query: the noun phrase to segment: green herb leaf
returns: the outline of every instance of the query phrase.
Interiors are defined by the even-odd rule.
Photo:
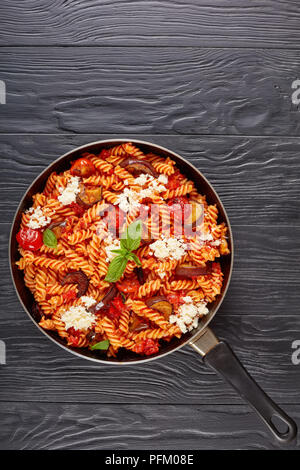
[[[130,246],[128,242],[127,238],[121,238],[120,241],[120,245],[122,250],[124,250],[127,254],[128,252],[129,250],[130,252],[130,247],[128,246]]]
[[[126,256],[128,253],[129,252],[125,249],[124,249],[120,248],[122,249],[110,250],[112,253],[116,253],[122,255],[122,256]]]
[[[104,340],[90,346],[90,349],[93,350],[106,350],[108,349],[110,344],[108,340]]]
[[[120,249],[110,250],[113,253],[118,254],[111,262],[109,266],[105,281],[112,282],[117,282],[121,277],[126,267],[128,260],[130,259],[136,262],[137,266],[142,264],[136,254],[133,253],[133,250],[136,250],[139,246],[141,241],[142,231],[142,224],[139,219],[128,226],[126,233],[126,237],[120,239]]]
[[[111,262],[108,268],[108,270],[107,274],[105,278],[105,281],[110,282],[114,282],[118,281],[121,277],[126,267],[127,263],[127,258],[121,255],[117,255]]]
[[[120,292],[120,294],[122,298],[124,305],[126,301],[126,297],[124,293],[122,292]]]
[[[133,251],[136,250],[139,246],[141,241],[142,231],[142,223],[140,220],[136,220],[136,221],[130,224],[127,229],[126,234],[126,238],[121,238],[120,245],[121,243],[121,247],[129,251]]]
[[[51,248],[56,248],[57,246],[57,239],[53,231],[48,228],[43,232],[43,244]]]
[[[138,266],[141,266],[141,263],[139,259],[136,254],[132,253],[131,252],[128,256],[128,259],[130,259],[134,261]]]

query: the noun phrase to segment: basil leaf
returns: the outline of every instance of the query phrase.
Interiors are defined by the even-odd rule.
[[[90,346],[90,349],[93,350],[106,350],[108,349],[110,344],[108,340],[104,340]]]
[[[122,249],[110,250],[110,252],[119,254],[123,256],[126,256],[128,253],[129,252],[125,249],[124,249],[120,248]]]
[[[141,220],[136,220],[128,226],[126,233],[126,239],[122,238],[121,241],[121,246],[129,251],[133,251],[137,249],[139,246],[141,241],[142,231],[142,224]]]
[[[141,220],[136,220],[128,226],[127,231],[127,238],[134,239],[136,239],[141,238],[142,232],[142,224]]]
[[[141,266],[141,263],[139,259],[136,254],[132,253],[131,252],[128,256],[128,259],[130,259],[134,261],[135,261],[135,263],[139,266]]]
[[[138,258],[132,251],[137,249],[140,245],[142,233],[142,223],[139,219],[128,226],[126,233],[126,237],[120,239],[120,249],[112,250],[110,251],[118,255],[111,262],[109,266],[105,281],[112,282],[118,281],[121,277],[129,259],[134,260],[139,267],[142,264]]]
[[[111,262],[108,268],[108,270],[107,274],[105,278],[105,281],[111,282],[115,282],[119,280],[122,275],[124,270],[125,270],[127,263],[127,258],[121,255],[117,255]]]
[[[48,228],[43,232],[43,241],[44,245],[45,245],[52,248],[56,248],[57,246],[57,239],[53,231]]]
[[[120,294],[122,298],[124,305],[126,301],[126,297],[124,293],[122,292],[120,292]]]
[[[127,238],[121,238],[120,241],[120,245],[122,250],[124,250],[127,254],[129,250],[130,251],[131,251],[130,244]]]

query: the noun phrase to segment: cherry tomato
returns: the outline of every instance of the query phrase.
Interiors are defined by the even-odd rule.
[[[135,348],[135,352],[139,354],[150,355],[155,353],[159,351],[159,344],[157,340],[153,340],[148,338],[148,339],[143,340],[138,343],[137,344]]]
[[[72,327],[68,329],[67,332],[69,336],[68,337],[68,341],[69,345],[74,346],[72,347],[77,347],[79,342],[80,331],[78,330],[76,330]]]
[[[181,185],[181,181],[182,177],[179,171],[178,170],[173,173],[175,174],[170,175],[168,178],[167,188],[170,190],[172,190],[176,189]]]
[[[183,196],[174,198],[167,203],[170,208],[171,221],[173,222],[174,230],[174,234],[177,233],[180,235],[184,226],[185,221],[189,216],[191,212],[191,206],[187,197]]]
[[[122,300],[121,296],[117,296],[111,301],[108,312],[108,316],[113,320],[117,320],[120,316],[122,312],[126,308]]]
[[[177,292],[171,293],[166,296],[167,300],[173,305],[176,310],[177,310],[180,305],[184,303],[182,299],[182,298],[184,295],[182,292],[178,291]]]
[[[135,292],[139,289],[140,285],[140,284],[137,278],[136,279],[124,280],[119,283],[117,283],[117,286],[118,290],[126,294],[133,293]]]
[[[27,227],[20,230],[16,236],[16,238],[20,246],[25,249],[35,251],[39,249],[43,244],[43,237],[41,232]]]
[[[85,158],[80,158],[73,163],[70,171],[73,176],[77,176],[86,178],[90,176],[94,173],[95,173],[95,167],[94,165],[89,159]]]
[[[183,196],[179,196],[179,197],[174,198],[169,201],[168,204],[170,206],[178,206],[178,205],[183,208],[186,204],[189,204],[189,201],[187,197]]]
[[[121,315],[122,312],[114,307],[115,306],[111,305],[108,310],[107,315],[111,320],[118,320],[118,319]]]
[[[84,214],[85,210],[84,208],[77,203],[76,202],[72,202],[72,203],[68,205],[73,209],[77,216],[78,215],[80,217]]]
[[[106,149],[104,149],[100,152],[99,157],[99,158],[104,159],[106,159],[109,155],[110,157],[110,151]]]
[[[75,290],[69,290],[71,291],[62,294],[64,304],[65,303],[67,303],[77,298],[77,294]]]
[[[118,296],[114,298],[111,302],[112,305],[118,310],[123,311],[125,307],[121,296]]]
[[[117,206],[110,205],[108,209],[105,214],[105,220],[108,228],[110,232],[117,236],[119,235],[119,230],[120,226],[122,226],[125,221],[125,213]]]

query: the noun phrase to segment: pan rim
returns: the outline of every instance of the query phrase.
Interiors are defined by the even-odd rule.
[[[54,343],[70,353],[82,359],[88,360],[100,364],[104,364],[118,366],[129,366],[148,362],[160,359],[178,350],[199,338],[215,316],[223,302],[228,290],[232,276],[234,256],[234,243],[231,225],[227,212],[218,194],[212,185],[202,173],[202,172],[186,159],[175,152],[163,146],[147,141],[137,139],[123,138],[111,138],[109,139],[99,140],[87,143],[72,149],[51,162],[32,182],[27,188],[17,207],[11,224],[8,247],[8,257],[10,273],[14,288],[20,303],[27,315],[38,329],[49,339]],[[32,187],[43,175],[53,165],[59,162],[74,153],[95,145],[100,145],[112,143],[112,144],[129,142],[154,147],[167,153],[176,156],[179,160],[183,161],[195,171],[199,176],[209,187],[213,193],[218,203],[222,209],[226,220],[225,221],[228,228],[228,237],[231,243],[230,264],[227,282],[218,304],[213,313],[205,324],[189,338],[180,344],[167,351],[160,353],[153,357],[147,358],[141,358],[136,360],[120,361],[112,361],[86,356],[76,351],[61,343],[46,332],[32,317],[20,296],[16,285],[12,268],[12,261],[11,257],[12,251],[11,247],[13,230],[15,226],[16,220],[22,205]]]

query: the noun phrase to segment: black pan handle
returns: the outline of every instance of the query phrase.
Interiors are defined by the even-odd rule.
[[[228,344],[223,341],[219,342],[210,329],[206,329],[203,335],[190,343],[193,348],[203,356],[203,361],[206,364],[221,376],[233,387],[244,400],[249,403],[266,425],[275,437],[281,443],[288,443],[294,440],[297,434],[297,427],[294,421],[280,408],[270,399],[249,374],[240,362]]]

